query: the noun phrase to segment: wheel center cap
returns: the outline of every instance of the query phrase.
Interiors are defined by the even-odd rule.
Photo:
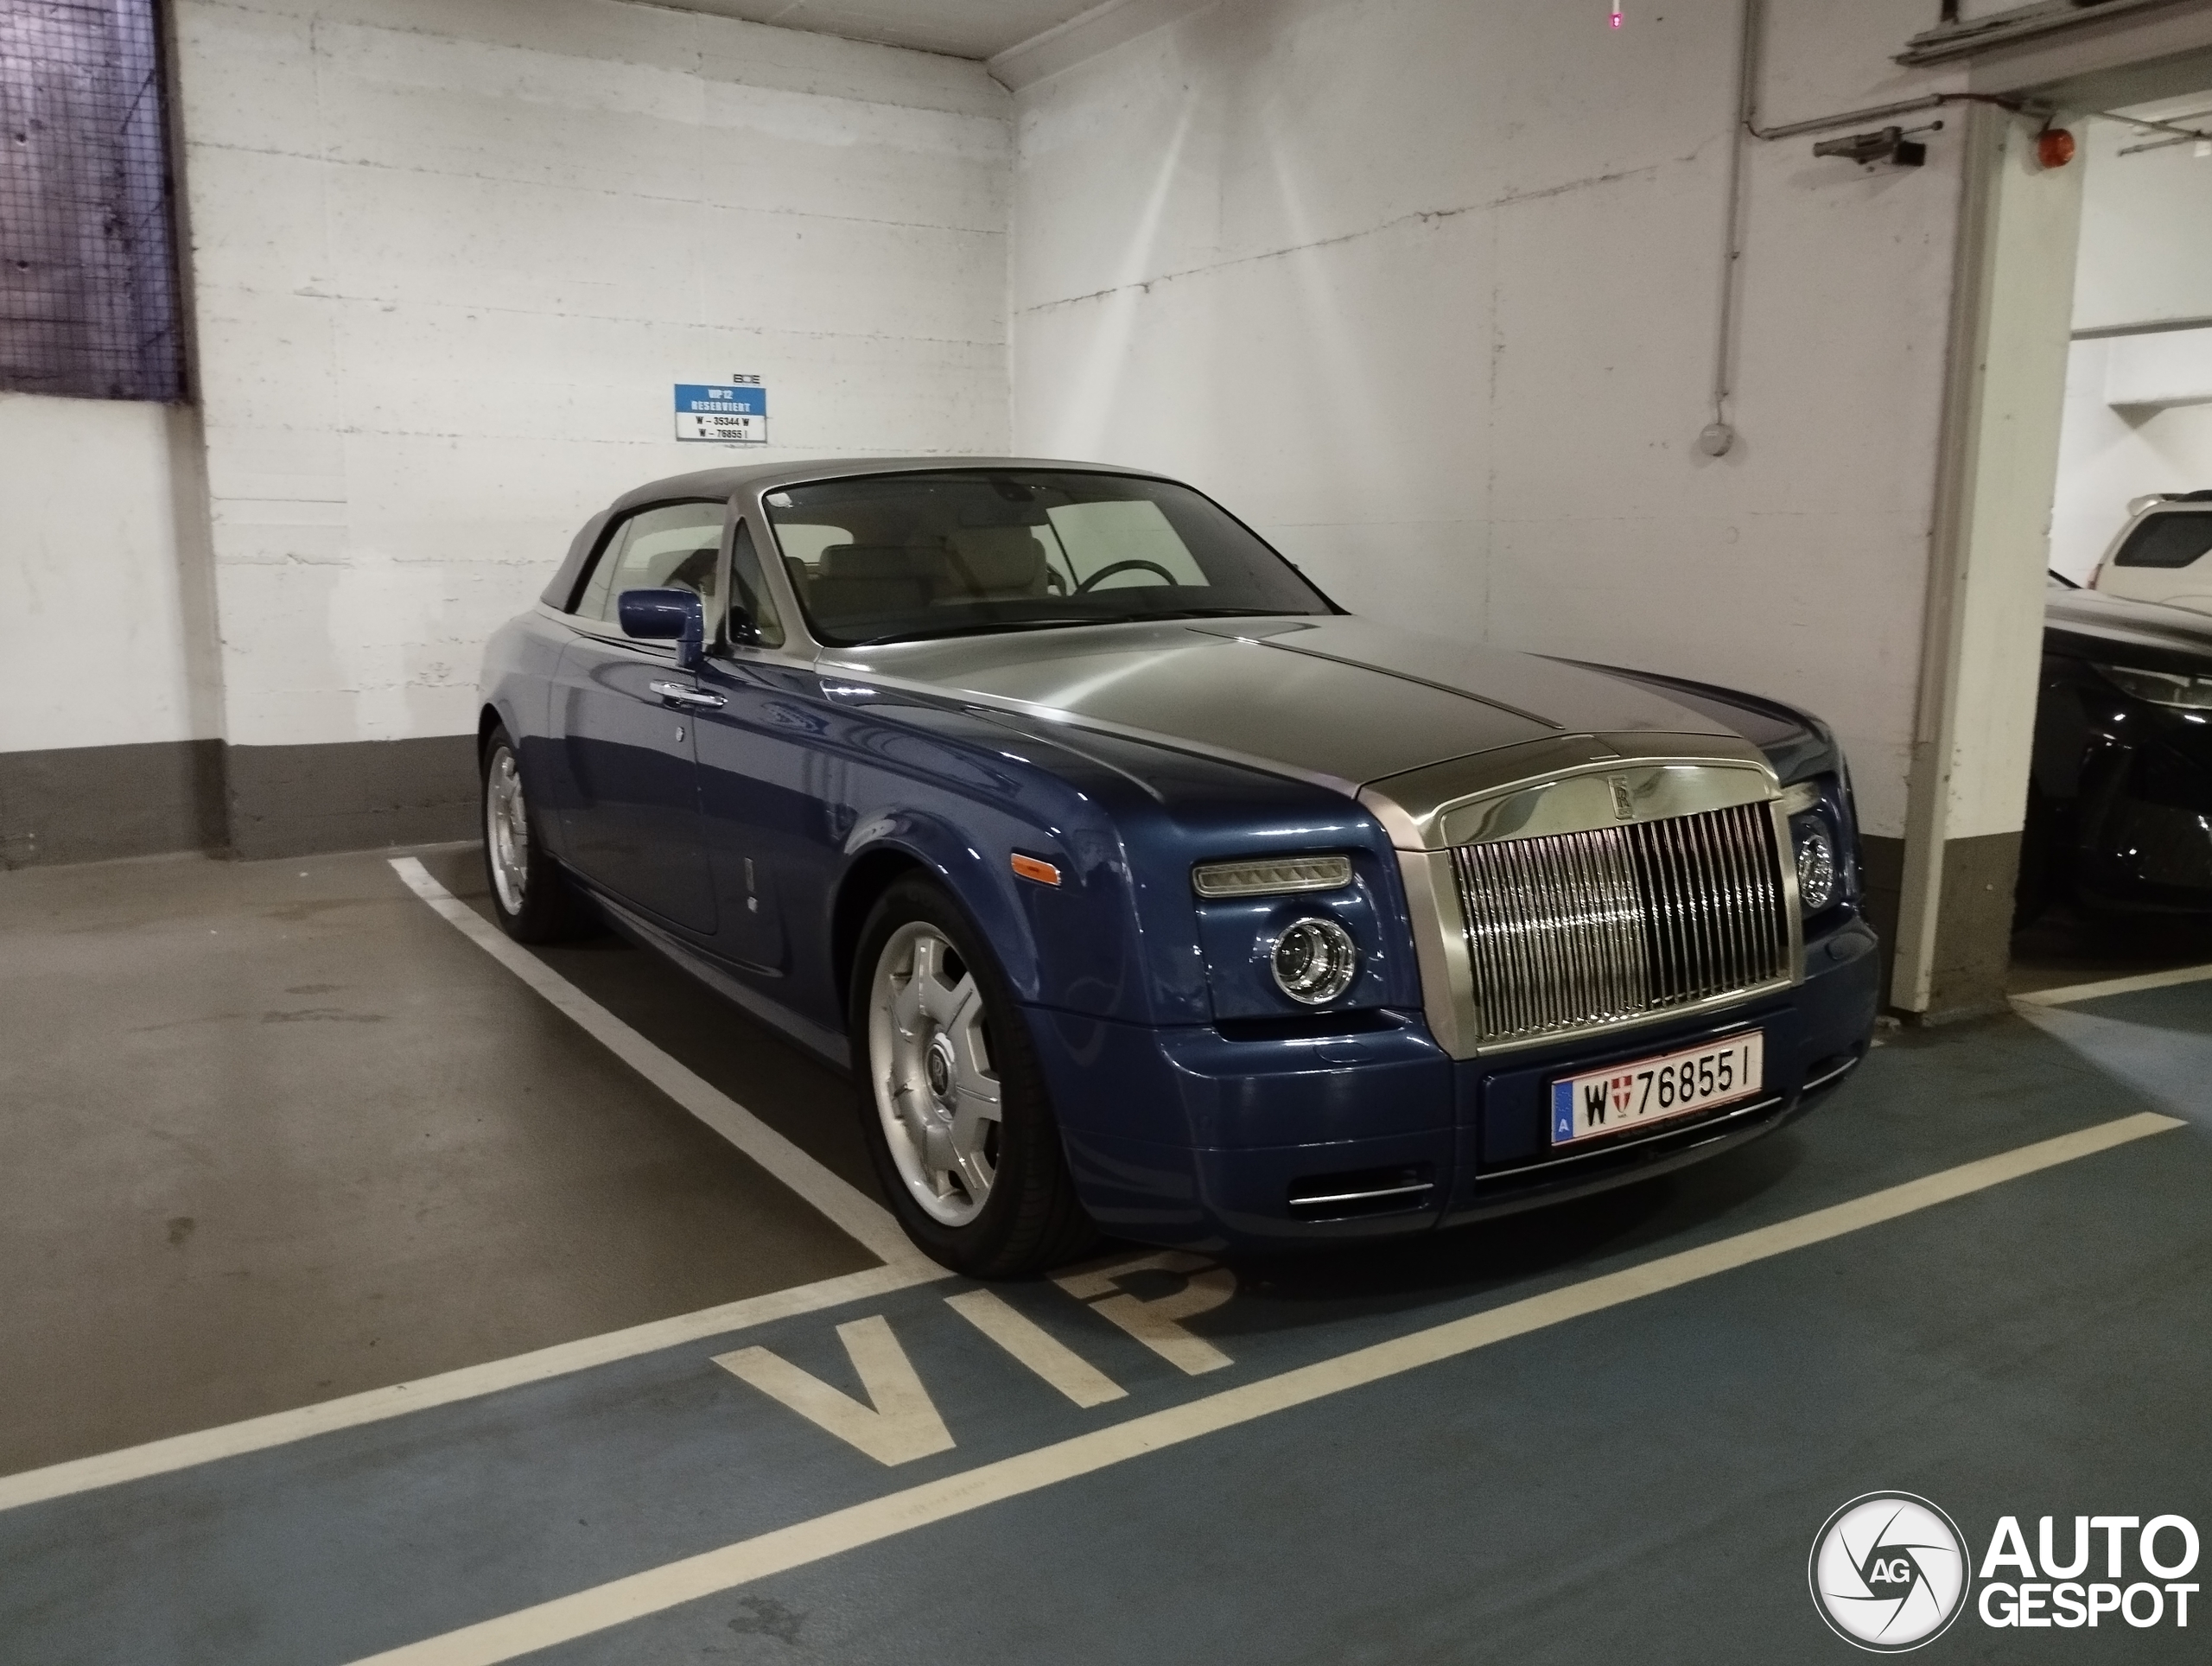
[[[925,1057],[925,1067],[927,1082],[931,1094],[941,1101],[950,1098],[954,1074],[950,1045],[943,1035],[933,1038]]]

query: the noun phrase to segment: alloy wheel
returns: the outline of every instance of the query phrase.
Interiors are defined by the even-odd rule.
[[[869,1065],[874,1095],[890,1154],[909,1194],[934,1220],[950,1227],[975,1219],[988,1199],[997,1171],[1002,1122],[1001,1083],[991,1059],[987,1014],[978,982],[952,942],[932,924],[912,919],[892,934],[878,958],[871,986],[868,1028]]]
[[[486,832],[492,875],[501,907],[509,916],[521,913],[526,899],[530,849],[529,830],[518,769],[512,752],[503,745],[496,751],[487,771],[486,792]]]

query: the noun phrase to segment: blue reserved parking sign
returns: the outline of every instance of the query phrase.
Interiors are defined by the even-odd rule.
[[[702,441],[728,443],[765,443],[766,440],[766,391],[758,378],[734,378],[725,383],[698,385],[678,384],[674,386],[675,438],[683,441]]]

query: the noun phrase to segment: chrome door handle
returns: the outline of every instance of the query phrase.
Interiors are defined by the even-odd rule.
[[[688,689],[672,683],[653,682],[649,684],[650,690],[660,697],[664,704],[690,709],[720,709],[727,703],[724,697],[715,694]]]

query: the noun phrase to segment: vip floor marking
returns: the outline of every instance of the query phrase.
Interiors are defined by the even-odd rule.
[[[354,1666],[487,1666],[572,1640],[1214,1433],[1933,1207],[2012,1180],[2186,1125],[2176,1118],[2145,1112],[2031,1144],[1769,1225],[1461,1317],[1109,1425],[365,1658]],[[864,1408],[850,1399],[828,1415],[858,1430],[855,1409],[891,1420],[904,1439],[919,1441],[931,1425],[942,1428],[917,1375],[881,1319],[841,1326],[840,1335],[873,1402]],[[1200,1267],[1176,1294],[1149,1305],[1172,1321],[1213,1293]],[[1065,1276],[1101,1294],[1134,1267],[1123,1265]],[[801,1393],[818,1410],[825,1384]],[[795,1378],[768,1372],[788,1392]]]
[[[1182,1321],[1221,1306],[1235,1294],[1235,1275],[1192,1255],[1176,1250],[1142,1255],[1057,1276],[1054,1281],[1065,1293],[1092,1303],[1091,1309],[1185,1372],[1194,1376],[1230,1365],[1230,1358],[1212,1345],[1183,1329]],[[1188,1275],[1184,1289],[1172,1295],[1147,1301],[1118,1289],[1119,1279],[1146,1269]]]
[[[852,1396],[763,1346],[753,1346],[715,1356],[712,1362],[828,1433],[887,1466],[903,1464],[953,1448],[956,1440],[886,1316],[872,1315],[837,1326],[836,1333],[867,1398]],[[1191,1376],[1232,1364],[1228,1354],[1184,1329],[1180,1321],[1223,1305],[1236,1290],[1234,1274],[1198,1256],[1177,1251],[1130,1256],[1060,1277],[1054,1282],[1080,1300],[1104,1295],[1089,1307]],[[1082,1356],[990,1290],[976,1289],[945,1299],[947,1306],[1000,1348],[1078,1407],[1089,1408],[1125,1397],[1127,1391]],[[1185,1275],[1181,1289],[1147,1300],[1119,1289],[1117,1280],[1141,1270]]]
[[[874,1314],[837,1326],[836,1332],[868,1398],[863,1403],[765,1348],[753,1346],[714,1357],[714,1363],[883,1465],[898,1465],[952,1448],[955,1440],[886,1318]]]
[[[948,1307],[1077,1407],[1087,1408],[1125,1397],[1128,1390],[989,1289],[978,1289],[946,1298]]]

